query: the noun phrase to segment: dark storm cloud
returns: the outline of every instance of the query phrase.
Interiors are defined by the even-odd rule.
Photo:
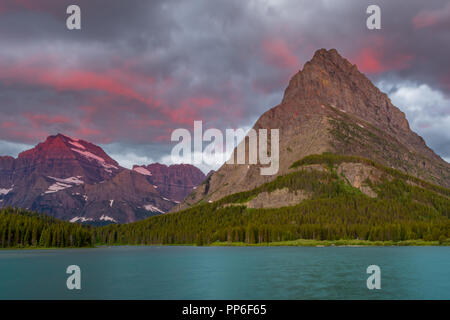
[[[450,35],[449,28],[450,8],[445,0],[427,1],[376,1],[382,11],[382,30],[370,31],[365,26],[367,6],[374,2],[356,0],[328,1],[174,1],[110,1],[88,0],[75,1],[82,9],[82,31],[68,31],[65,27],[65,8],[74,1],[18,1],[0,0],[0,139],[20,143],[34,144],[46,136],[60,131],[103,144],[123,162],[151,160],[158,160],[170,151],[170,131],[181,126],[192,130],[193,120],[203,120],[205,127],[227,128],[252,125],[259,115],[279,102],[290,77],[297,72],[319,47],[337,48],[340,53],[354,63],[376,83],[382,83],[398,103],[412,103],[410,98],[419,93],[428,96],[434,105],[423,103],[415,107],[414,112],[401,105],[416,131],[424,135],[428,144],[443,156],[450,156],[447,129],[449,124],[450,68],[447,58],[450,54]],[[5,148],[0,145],[0,154],[12,153]],[[426,118],[428,125],[418,121]],[[431,90],[423,90],[425,84]]]

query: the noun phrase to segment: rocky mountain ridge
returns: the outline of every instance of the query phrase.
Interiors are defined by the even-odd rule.
[[[49,214],[58,218],[75,222],[85,222],[98,224],[109,223],[123,223],[132,222],[167,212],[187,195],[205,177],[200,170],[190,165],[181,165],[173,167],[158,164],[148,166],[155,174],[157,166],[161,172],[153,177],[137,167],[133,171],[122,167],[98,146],[86,141],[59,134],[47,138],[46,141],[29,150],[20,153],[17,159],[10,157],[0,157],[0,207],[13,206]],[[178,178],[174,184],[171,174],[174,167]]]
[[[184,209],[201,202],[212,202],[234,193],[253,189],[274,179],[278,176],[290,173],[292,163],[309,155],[327,152],[344,155],[361,156],[441,186],[450,187],[450,165],[433,152],[421,137],[411,130],[404,113],[392,104],[388,96],[375,87],[365,75],[358,71],[357,67],[344,58],[334,49],[321,49],[316,51],[312,59],[291,79],[280,104],[265,112],[256,122],[253,129],[280,129],[280,168],[277,175],[269,176],[260,176],[260,165],[233,165],[225,164],[192,193],[178,209]]]

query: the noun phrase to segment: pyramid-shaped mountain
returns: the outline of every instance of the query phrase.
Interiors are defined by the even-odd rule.
[[[310,155],[328,153],[350,156],[358,156],[370,159],[379,164],[394,169],[436,185],[450,188],[450,165],[433,152],[425,143],[423,139],[411,130],[404,113],[392,104],[388,96],[375,87],[365,75],[358,71],[357,67],[344,58],[334,49],[329,50],[319,49],[310,62],[305,63],[304,68],[291,78],[281,103],[263,114],[254,125],[253,129],[280,129],[280,168],[277,175],[269,176],[260,175],[260,165],[233,165],[225,164],[190,195],[179,208],[185,208],[201,202],[213,202],[234,193],[251,190],[278,177],[292,172],[292,163]],[[362,179],[361,168],[349,168],[345,169],[351,177],[346,179]],[[281,200],[280,205],[286,204]]]

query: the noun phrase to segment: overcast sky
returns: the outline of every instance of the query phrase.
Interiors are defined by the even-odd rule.
[[[397,0],[375,1],[347,0],[291,0],[246,1],[238,0],[167,0],[159,1],[129,0],[125,1],[103,0],[0,0],[0,155],[14,155],[59,132],[99,144],[123,166],[161,161],[168,163],[173,145],[169,136],[175,128],[193,129],[193,120],[202,120],[204,128],[250,128],[263,112],[279,103],[289,80],[319,48],[335,48],[361,70],[381,89],[388,94],[395,105],[405,112],[413,130],[423,136],[429,146],[449,162],[450,156],[450,1]],[[70,3],[81,6],[82,30],[69,31],[66,27],[66,9]],[[366,8],[370,3],[381,6],[381,30],[367,30],[366,25]]]

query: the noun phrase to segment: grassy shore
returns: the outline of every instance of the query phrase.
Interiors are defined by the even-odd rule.
[[[92,246],[80,247],[45,247],[27,246],[29,247],[22,246],[18,246],[16,247],[12,247],[0,248],[0,252],[2,250],[58,250],[77,249],[84,249],[97,248]]]
[[[354,247],[377,246],[450,246],[450,238],[443,241],[408,240],[402,241],[380,241],[356,240],[322,240],[298,239],[298,240],[274,242],[266,243],[250,244],[242,242],[215,242],[202,245],[202,246],[231,247],[249,247],[288,246],[311,247]],[[151,245],[129,244],[118,244],[112,245],[102,244],[98,244],[93,247],[31,247],[18,247],[0,248],[0,250],[16,250],[20,249],[25,250],[41,249],[39,250],[56,249],[75,249],[100,248],[122,246],[200,246],[197,244],[155,244]]]
[[[213,246],[295,246],[316,247],[339,246],[359,247],[360,246],[450,246],[450,238],[445,241],[432,241],[416,240],[394,241],[379,241],[357,240],[319,240],[299,239],[297,240],[276,242],[252,244],[249,244],[241,242],[215,242],[208,245]]]

